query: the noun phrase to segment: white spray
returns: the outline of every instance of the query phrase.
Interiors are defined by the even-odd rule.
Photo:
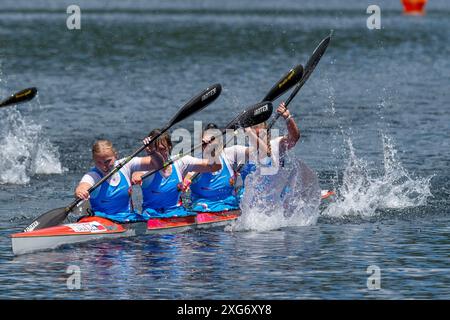
[[[59,155],[58,151],[47,139],[42,136],[42,127],[30,120],[26,120],[15,107],[1,111],[0,124],[0,184],[25,184],[29,182],[31,176],[38,174],[61,174],[64,170],[59,161]]]
[[[349,152],[349,157],[347,165],[344,171],[342,186],[337,189],[338,196],[322,213],[322,215],[333,217],[346,217],[350,216],[369,217],[379,215],[381,209],[399,209],[418,206],[425,205],[428,197],[432,196],[430,189],[430,184],[431,176],[425,178],[413,177],[402,165],[396,156],[397,152],[391,138],[384,134],[382,135],[383,143],[384,164],[383,173],[373,169],[373,165],[357,157],[351,139],[347,137],[347,141]]]
[[[315,224],[319,216],[320,190],[316,174],[306,164],[299,160],[294,160],[291,164],[287,164],[286,167],[280,169],[276,175],[261,175],[259,169],[254,173],[247,177],[245,183],[245,191],[241,203],[242,214],[235,224],[228,229],[235,231],[250,230],[256,230],[260,231],[271,230],[289,226],[302,226]]]

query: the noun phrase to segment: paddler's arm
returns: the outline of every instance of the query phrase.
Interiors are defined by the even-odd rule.
[[[85,200],[88,200],[89,198],[89,194],[88,190],[92,187],[92,184],[85,182],[80,182],[78,186],[76,187],[75,192],[75,197]]]
[[[132,174],[132,184],[135,185],[141,185],[142,183],[142,176],[147,172],[143,171],[137,171]]]
[[[292,116],[289,111],[285,106],[285,102],[281,102],[278,108],[277,109],[277,113],[281,114],[284,119],[285,119],[288,131],[288,132],[287,136],[284,136],[280,142],[280,145],[284,147],[287,151],[288,150],[294,147],[299,139],[300,139],[300,131]]]
[[[185,192],[190,186],[194,177],[197,177],[199,173],[208,172],[214,172],[222,169],[222,165],[219,157],[218,162],[212,162],[208,159],[203,159],[195,158],[191,156],[186,156],[179,160],[182,162],[183,172],[187,172],[184,177],[183,182],[183,192]]]
[[[164,166],[164,159],[162,155],[158,152],[154,151],[149,155],[144,157],[138,158],[134,158],[140,160],[137,166],[135,166],[130,170],[132,174],[131,182],[138,185],[142,184],[142,177],[146,172],[150,171],[154,171],[160,169]]]
[[[150,155],[140,158],[141,162],[140,161],[141,170],[146,171],[152,171],[160,169],[164,166],[164,159],[162,155],[158,152],[154,151]]]
[[[190,166],[188,171],[201,173],[206,172],[214,172],[222,169],[222,162],[220,158],[220,153],[222,152],[223,148],[221,144],[218,140],[214,139],[210,141],[203,141],[203,143],[208,143],[203,151],[203,159],[191,157],[192,156],[188,156],[181,158]]]
[[[191,183],[193,176],[197,173],[193,172],[189,172],[189,174],[188,172],[184,178],[184,181],[186,181],[186,183],[190,184],[190,181]]]
[[[185,192],[186,192],[192,183],[192,179],[198,175],[198,173],[194,172],[191,172],[187,173],[183,180],[182,187],[182,191]]]
[[[99,179],[100,181],[100,177],[95,174],[91,172],[89,172],[83,176],[75,190],[75,197],[85,200],[88,200],[90,197],[89,191],[88,191]]]
[[[195,158],[191,157],[192,159],[196,159],[189,166],[189,171],[192,172],[196,172],[200,173],[207,172],[214,172],[222,169],[222,165],[220,159],[220,158],[216,160],[215,158],[209,159],[203,159]],[[183,159],[187,157],[191,156],[189,156],[183,157]]]
[[[180,160],[184,163],[185,169],[186,167],[185,171],[189,171],[185,176],[182,183],[183,187],[183,193],[189,188],[191,184],[193,179],[198,176],[199,173],[208,172],[214,172],[222,169],[222,165],[219,157],[218,162],[212,162],[208,159],[202,159],[196,158],[189,156],[185,156]]]

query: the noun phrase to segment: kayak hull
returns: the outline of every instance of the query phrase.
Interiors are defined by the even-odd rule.
[[[127,237],[136,235],[137,225],[133,224],[118,224],[104,218],[98,217],[86,217],[75,223],[62,225],[29,232],[24,232],[11,235],[13,254],[18,255],[38,251],[49,249],[54,249],[60,246],[68,244],[79,243],[101,239],[109,239],[123,237]],[[143,229],[145,230],[145,224]]]
[[[77,222],[70,224],[66,224],[34,231],[18,233],[11,235],[13,254],[18,255],[39,251],[55,249],[63,245],[81,243],[96,240],[111,239],[123,237],[128,237],[145,234],[162,234],[180,232],[196,229],[202,229],[225,226],[236,220],[241,214],[241,210],[232,210],[234,211],[212,212],[197,212],[196,215],[182,217],[162,218],[152,218],[144,222],[139,222],[120,224],[104,218],[92,216],[88,217],[84,217]],[[333,191],[326,190],[322,190],[321,200],[332,199],[335,194]]]
[[[127,233],[116,233],[114,234],[88,234],[80,236],[76,235],[58,236],[27,237],[18,237],[12,238],[12,248],[14,255],[20,255],[24,254],[38,251],[55,249],[61,246],[70,244],[81,243],[95,240],[104,239],[109,239],[122,237],[131,235]]]
[[[150,218],[147,223],[147,227],[146,234],[161,234],[177,232],[183,232],[195,228],[196,222],[196,218],[193,214],[192,216],[179,217],[165,218]]]
[[[198,212],[196,218],[196,228],[209,228],[213,226],[215,227],[220,226],[224,226],[235,220],[240,216],[241,212],[240,210],[232,210],[234,211],[214,212],[205,212],[207,213]]]
[[[196,212],[196,215],[183,217],[163,218],[152,218],[148,220],[146,234],[157,234],[166,233],[181,232],[193,229],[217,227],[226,225],[235,220],[240,216],[241,212],[240,210],[232,210],[234,211],[211,212],[204,213],[202,212]]]
[[[120,224],[101,217],[84,217],[75,223],[61,225],[28,232],[18,233],[11,235],[12,245],[12,250],[15,256],[38,251],[55,249],[64,245],[86,242],[96,240],[110,239],[147,234],[161,234],[183,232],[198,228],[204,228],[216,226],[222,226],[235,220],[239,216],[240,210],[230,212],[201,214],[184,217],[162,218],[152,218],[145,222],[139,222]]]

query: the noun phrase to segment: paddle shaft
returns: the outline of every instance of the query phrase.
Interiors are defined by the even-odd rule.
[[[272,101],[274,100],[284,93],[294,85],[298,80],[300,83],[303,78],[303,74],[304,70],[301,65],[297,65],[292,69],[285,75],[273,86],[262,100],[261,102],[266,101]],[[291,95],[287,101],[287,106],[301,87],[297,86],[294,92],[295,92],[294,96]],[[197,172],[192,176],[191,181],[194,181],[201,173]],[[237,172],[242,168],[243,164],[239,164]],[[276,118],[277,120],[280,115],[278,114]],[[276,120],[273,120],[272,126]],[[234,130],[234,135],[236,132]]]
[[[220,151],[221,152],[222,152],[226,145],[233,139],[237,132],[237,130],[233,131],[233,137],[228,140],[222,147]],[[191,183],[195,181],[200,174],[200,172],[196,172],[190,179]],[[243,165],[239,165],[238,168],[242,168]]]
[[[305,82],[303,81],[301,81],[295,88],[294,90],[286,101],[285,104],[286,110],[288,107],[288,106],[292,100],[301,88]],[[281,115],[280,113],[277,113],[275,117],[275,118],[272,119],[268,126],[268,130],[270,130]]]
[[[248,108],[232,120],[225,128],[221,130],[221,135],[225,134],[227,130],[233,130],[233,136],[236,134],[239,128],[244,128],[252,126],[260,123],[265,121],[269,118],[272,113],[273,109],[271,102],[264,101]],[[141,178],[142,180],[155,173],[165,168],[181,158],[187,154],[180,154],[173,159],[164,164],[162,167],[157,170],[145,173]],[[212,139],[206,143],[202,141],[202,143],[195,146],[189,151],[189,155],[190,154],[197,149],[207,144],[211,143],[214,140]]]

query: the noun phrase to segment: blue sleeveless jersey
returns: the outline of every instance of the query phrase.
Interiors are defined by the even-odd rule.
[[[104,182],[95,190],[90,194],[90,204],[95,216],[99,216],[119,222],[128,222],[141,221],[145,220],[141,215],[132,210],[130,200],[129,188],[131,187],[122,170],[120,170],[108,180]],[[101,171],[94,167],[91,171],[96,172],[101,178],[103,175]]]
[[[166,217],[179,217],[183,216],[194,215],[195,213],[186,210],[181,203],[181,192],[182,176],[175,162],[172,166],[172,174],[166,178],[162,176],[160,172],[155,173],[153,179],[144,179],[141,186],[143,198],[142,213],[146,218],[159,217],[157,218]]]
[[[234,185],[236,180],[234,172],[231,167],[221,154],[222,170],[211,173],[201,173],[196,180],[190,185],[192,202],[193,204],[192,211],[203,212],[216,212],[234,210],[239,208],[239,202],[236,194]]]
[[[250,174],[256,171],[256,165],[252,163],[245,163],[240,171],[240,174],[242,178],[243,181],[245,181],[245,178]]]
[[[273,175],[263,175],[259,171],[259,176],[256,183],[252,186],[258,195],[258,199],[261,200],[263,199],[268,202],[273,202],[277,200],[276,198],[284,199],[290,192],[291,188],[289,184],[285,185],[281,191],[281,193],[274,198],[273,194],[267,190],[268,186],[270,189],[270,182],[276,177]],[[250,174],[256,171],[257,167],[253,164],[247,164],[246,172],[244,172],[245,176],[243,179]],[[271,166],[274,160],[271,158],[265,158],[260,165],[260,167],[266,166],[269,167]],[[279,164],[282,169],[285,165],[284,158],[279,158]],[[239,194],[241,199],[243,195],[244,188],[242,188]],[[253,202],[258,200],[257,199],[251,199],[247,201]]]

